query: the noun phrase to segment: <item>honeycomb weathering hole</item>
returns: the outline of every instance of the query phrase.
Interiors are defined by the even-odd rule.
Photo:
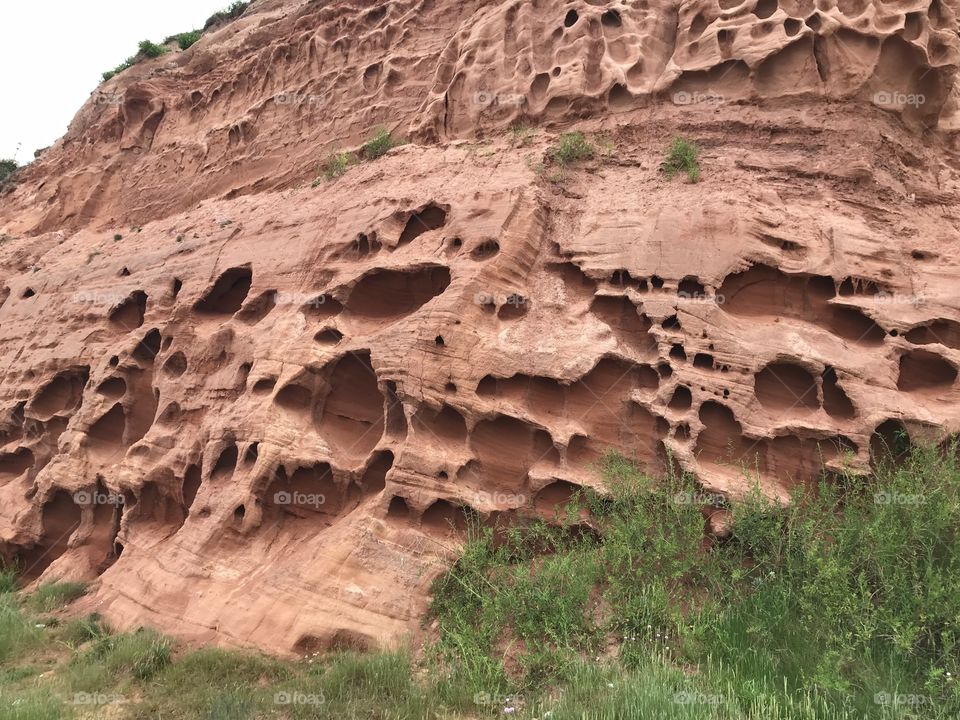
[[[875,467],[887,464],[898,464],[903,461],[909,452],[911,443],[909,435],[903,423],[895,419],[889,419],[877,426],[870,438],[870,449],[871,461]]]
[[[192,506],[201,487],[202,471],[199,465],[194,464],[189,466],[184,475],[182,490],[182,494],[184,506],[189,510]]]
[[[621,296],[597,296],[593,301],[590,308],[591,313],[608,325],[616,338],[626,346],[642,354],[654,353],[656,349],[656,340],[649,332],[652,324],[648,318],[639,312],[637,308],[628,298]]]
[[[122,450],[126,425],[126,418],[123,407],[119,403],[115,403],[108,412],[95,422],[88,432],[88,436],[91,452],[95,455],[107,455]]]
[[[781,412],[792,411],[816,411],[819,407],[816,381],[810,372],[797,365],[786,363],[771,363],[755,376],[755,390],[757,398],[765,408]]]
[[[268,507],[273,507],[284,513],[300,517],[308,517],[316,514],[327,515],[337,515],[343,506],[340,490],[336,484],[331,466],[323,461],[310,466],[298,467],[288,476],[286,472],[277,472],[274,480],[267,489],[266,503]]]
[[[458,507],[443,499],[439,499],[432,504],[423,514],[421,518],[421,526],[424,531],[433,534],[452,535],[462,532],[466,526],[466,519],[463,509]]]
[[[856,409],[844,391],[839,385],[835,368],[827,367],[822,376],[823,406],[829,415],[842,419],[853,419],[856,415]]]
[[[35,458],[32,452],[26,448],[19,448],[15,451],[6,453],[0,456],[0,482],[5,482],[17,477],[33,466],[35,462]]]
[[[211,474],[211,479],[219,479],[231,476],[235,470],[237,465],[239,454],[236,444],[231,444],[222,451],[215,465]]]
[[[408,220],[398,242],[398,245],[405,245],[425,233],[442,228],[447,223],[447,210],[435,204],[431,203],[422,210],[413,213]]]
[[[367,318],[395,318],[411,314],[435,297],[441,294],[449,286],[451,279],[449,269],[443,266],[432,265],[420,268],[403,270],[383,269],[376,270],[363,277],[352,290],[346,306],[352,315]]]
[[[764,265],[754,265],[748,270],[728,276],[717,293],[726,299],[721,308],[729,314],[746,317],[788,318],[813,323],[840,337],[865,345],[881,345],[886,337],[884,330],[858,308],[833,304],[831,300],[836,297],[836,285],[831,277],[811,275],[789,275],[777,269]]]
[[[30,404],[30,411],[33,416],[46,420],[58,414],[75,410],[79,405],[82,399],[83,390],[89,378],[89,368],[80,368],[75,370],[62,372],[57,375],[38,393]]]
[[[936,344],[941,344],[954,349],[960,349],[960,323],[951,320],[939,319],[929,324],[911,329],[904,337],[907,341],[917,345]]]
[[[404,520],[410,518],[410,509],[405,499],[399,496],[394,496],[390,501],[387,512],[387,517],[393,519],[399,519]]]
[[[385,404],[386,400],[380,389],[369,351],[350,352],[338,360],[329,376],[330,392],[324,401],[322,417],[318,427],[320,433],[328,443],[348,457],[366,457],[375,447],[384,433]]]
[[[244,267],[230,269],[221,274],[214,284],[194,306],[198,312],[206,314],[221,314],[232,315],[240,310],[248,294],[252,284],[252,269]]]
[[[38,544],[31,548],[23,550],[19,553],[22,568],[22,577],[27,580],[33,580],[40,576],[49,565],[67,551],[70,538],[80,525],[81,519],[81,508],[75,503],[72,495],[63,489],[56,491],[53,495],[43,506],[41,513],[42,536]]]
[[[135,291],[118,305],[111,310],[108,317],[110,322],[121,330],[133,330],[143,325],[148,296],[143,291]]]
[[[384,450],[374,454],[373,458],[363,475],[361,482],[361,491],[366,495],[373,495],[379,493],[385,489],[386,483],[386,477],[393,465],[394,461],[394,456],[392,452],[388,450]]]
[[[917,392],[943,390],[951,387],[956,380],[958,373],[957,368],[940,356],[930,352],[920,350],[907,353],[901,357],[897,386],[899,390],[906,392]]]
[[[181,351],[177,351],[166,360],[163,367],[165,374],[173,378],[181,377],[186,371],[188,367],[188,363],[185,354]]]

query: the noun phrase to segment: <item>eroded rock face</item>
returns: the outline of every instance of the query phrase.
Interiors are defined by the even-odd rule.
[[[78,115],[67,136],[27,170],[0,206],[2,289],[0,312],[0,541],[30,578],[100,578],[90,604],[122,628],[148,623],[187,638],[287,652],[384,645],[416,630],[433,580],[457,553],[464,507],[488,521],[530,514],[551,518],[580,486],[604,487],[595,462],[613,448],[657,474],[672,465],[695,475],[706,490],[735,497],[755,483],[779,497],[827,469],[867,471],[879,456],[899,454],[903,435],[935,442],[960,427],[957,168],[954,146],[956,7],[951,3],[765,2],[480,2],[296,3],[256,2],[247,14],[181,54],[138,65],[107,84]],[[612,156],[567,171],[563,184],[550,183],[536,168],[553,138],[543,129],[528,142],[501,131],[519,117],[532,124],[605,132],[616,148]],[[332,147],[353,147],[384,121],[415,141],[311,189],[314,167]],[[658,170],[664,149],[680,133],[704,146],[702,183],[668,182]]]

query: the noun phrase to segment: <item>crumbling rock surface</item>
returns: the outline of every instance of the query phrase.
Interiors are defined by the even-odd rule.
[[[957,6],[951,2],[667,2],[398,0],[370,3],[264,0],[187,51],[137,65],[100,88],[61,139],[0,198],[0,368],[0,550],[32,579],[96,579],[88,604],[121,628],[147,623],[187,639],[295,653],[383,646],[416,631],[434,579],[457,554],[466,508],[483,523],[537,516],[551,519],[580,487],[605,488],[596,461],[616,449],[652,472],[689,471],[706,490],[735,498],[756,484],[778,498],[827,471],[869,472],[872,463],[900,456],[905,440],[937,442],[960,429],[960,266],[956,125]],[[538,170],[556,131],[574,127],[607,136],[614,153],[568,169],[556,184]],[[315,166],[331,149],[355,147],[381,123],[414,141],[312,188]],[[703,146],[701,183],[669,182],[658,169],[664,150],[679,133]],[[541,129],[527,140],[503,131],[517,119]]]

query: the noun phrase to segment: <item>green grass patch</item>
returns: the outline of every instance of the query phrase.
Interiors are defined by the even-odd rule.
[[[0,595],[15,592],[17,588],[16,574],[15,570],[0,567]]]
[[[590,159],[595,156],[596,150],[592,142],[580,131],[562,134],[556,143],[550,150],[549,154],[553,161],[562,166],[567,166],[577,162]]]
[[[699,181],[701,174],[699,163],[699,156],[700,150],[697,145],[682,138],[673,138],[669,152],[661,165],[661,169],[669,179],[673,179],[678,173],[685,173],[692,184]]]
[[[5,664],[20,657],[23,652],[39,645],[42,640],[42,630],[36,627],[37,623],[25,617],[18,604],[15,597],[11,594],[2,594],[0,598],[0,663]]]
[[[85,583],[67,582],[57,582],[42,585],[28,597],[27,606],[34,612],[48,612],[62,608],[86,593],[86,587]]]
[[[321,169],[323,177],[328,183],[344,175],[349,167],[355,160],[354,156],[350,153],[346,152],[339,152],[331,154],[323,164]]]
[[[916,450],[905,467],[882,469],[871,487],[863,477],[835,477],[797,495],[789,506],[778,506],[756,492],[734,508],[734,538],[704,551],[701,508],[685,500],[697,489],[684,477],[655,482],[642,476],[620,456],[606,458],[604,470],[612,491],[608,497],[586,492],[578,501],[589,507],[596,532],[579,533],[577,523],[554,527],[540,523],[502,533],[478,528],[456,567],[436,583],[433,618],[440,626],[436,659],[462,685],[496,697],[514,692],[536,697],[556,686],[575,688],[588,658],[608,657],[620,679],[610,683],[623,690],[621,700],[607,698],[593,717],[625,717],[634,702],[643,716],[688,717],[686,703],[669,703],[669,714],[642,684],[652,668],[700,668],[690,682],[675,686],[704,710],[703,703],[723,704],[723,718],[879,718],[923,706],[924,717],[946,718],[960,712],[960,645],[960,599],[948,589],[960,570],[960,474],[953,455],[945,459],[935,451]],[[905,502],[879,503],[875,497],[905,498]]]
[[[385,127],[379,127],[374,136],[364,143],[361,149],[362,156],[367,160],[374,160],[384,155],[392,149],[404,144],[404,141],[393,138],[392,134]]]
[[[147,717],[299,720],[310,718],[418,719],[508,717],[560,720],[616,720],[635,717],[668,720],[945,720],[960,716],[960,598],[954,590],[960,567],[960,477],[955,446],[946,451],[913,449],[901,466],[882,465],[873,477],[835,475],[797,493],[790,504],[775,504],[756,491],[731,507],[733,536],[707,546],[695,483],[687,477],[648,478],[623,456],[607,455],[601,467],[609,492],[581,491],[558,520],[492,528],[471,519],[469,539],[457,564],[436,581],[428,625],[432,639],[422,656],[408,652],[344,653],[291,661],[214,648],[174,654],[172,641],[150,630],[113,635],[98,616],[58,621],[34,615],[70,597],[55,583],[32,594],[0,593],[0,718],[106,717],[135,720]],[[123,700],[106,707],[75,705],[76,697]]]

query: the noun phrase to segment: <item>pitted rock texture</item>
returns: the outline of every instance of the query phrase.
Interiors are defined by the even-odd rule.
[[[657,475],[671,468],[693,474],[705,490],[735,498],[755,485],[780,498],[827,470],[863,472],[911,440],[936,443],[960,428],[960,341],[958,167],[952,132],[957,10],[951,3],[457,3],[428,0],[377,4],[264,1],[187,52],[137,66],[105,85],[77,117],[68,135],[25,172],[0,204],[0,364],[0,538],[5,559],[18,562],[29,579],[75,578],[96,581],[88,605],[122,628],[148,623],[184,638],[293,653],[391,644],[418,630],[432,581],[457,554],[465,508],[485,523],[554,516],[579,487],[605,488],[596,461],[616,449]],[[410,132],[413,142],[312,188],[313,168],[332,147],[354,147],[383,121]],[[612,154],[566,169],[559,184],[540,170],[557,132],[574,127],[608,138]],[[701,183],[668,182],[658,168],[671,138],[680,133],[703,145]],[[896,112],[871,100],[878,91],[927,99]],[[503,130],[518,117],[542,127],[528,140]]]
[[[100,87],[80,111],[66,134],[25,175],[25,183],[5,201],[17,209],[15,232],[39,232],[78,228],[92,222],[140,223],[186,209],[205,198],[228,198],[282,188],[315,176],[319,161],[333,150],[357,147],[381,124],[422,142],[445,141],[503,129],[513,122],[562,124],[584,116],[618,116],[647,107],[669,115],[684,105],[706,115],[716,106],[760,103],[781,108],[785,117],[825,100],[874,105],[899,116],[915,131],[960,131],[960,99],[955,78],[960,49],[957,0],[781,0],[550,0],[491,2],[484,0],[380,0],[368,2],[301,0],[259,0],[243,17],[204,37],[190,49],[140,63]]]

